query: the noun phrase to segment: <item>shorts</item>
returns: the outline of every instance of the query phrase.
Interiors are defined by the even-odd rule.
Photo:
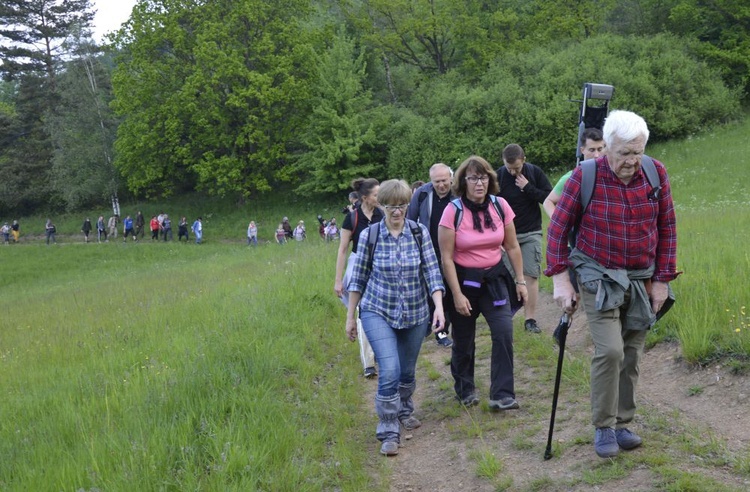
[[[532,232],[517,234],[517,239],[521,250],[523,261],[523,271],[524,275],[533,278],[539,278],[541,274],[542,246],[542,231],[534,231]]]

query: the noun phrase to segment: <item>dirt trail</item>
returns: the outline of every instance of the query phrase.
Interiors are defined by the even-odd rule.
[[[476,380],[483,401],[477,408],[463,409],[454,401],[449,363],[450,350],[437,346],[432,338],[424,343],[418,368],[417,415],[423,422],[422,427],[403,437],[400,455],[388,459],[386,467],[391,469],[391,491],[448,491],[541,490],[613,490],[654,490],[654,473],[646,467],[637,466],[602,485],[588,485],[580,478],[603,463],[593,452],[588,393],[584,387],[561,389],[555,430],[556,454],[550,461],[543,460],[548,428],[556,356],[534,362],[534,357],[516,349],[516,391],[521,410],[494,414],[487,406],[489,336],[486,327],[478,333]],[[736,376],[719,366],[692,370],[679,360],[679,350],[676,344],[662,344],[646,352],[641,365],[641,378],[638,391],[639,414],[661,415],[666,419],[677,419],[684,428],[709,429],[730,453],[747,453],[750,442],[750,419],[745,418],[750,406],[750,380],[745,376]],[[578,370],[588,371],[588,361],[592,347],[583,313],[576,315],[565,352],[578,361]],[[541,293],[537,319],[546,332],[532,336],[516,328],[516,346],[520,337],[540,336],[550,339],[550,354],[557,354],[550,335],[561,314],[548,293]],[[728,470],[712,468],[698,471],[737,490],[750,488],[747,478]],[[503,465],[493,480],[479,475],[478,466],[483,456],[493,456]],[[647,437],[649,430],[642,427],[642,419],[637,415],[633,429]],[[633,453],[649,452],[646,438],[644,446]],[[377,452],[377,443],[373,442],[373,452]]]

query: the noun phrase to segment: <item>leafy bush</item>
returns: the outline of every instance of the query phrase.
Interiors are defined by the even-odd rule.
[[[495,166],[499,165],[501,149],[508,143],[517,142],[525,148],[530,161],[547,168],[569,165],[574,158],[580,103],[570,101],[578,99],[584,82],[606,83],[615,86],[615,94],[609,108],[633,110],[643,116],[649,124],[652,142],[683,137],[738,116],[740,110],[739,93],[728,89],[717,74],[693,55],[690,44],[682,39],[668,35],[642,38],[605,35],[557,48],[547,47],[499,59],[489,68],[479,84],[473,87],[456,71],[423,83],[412,92],[407,108],[394,114],[395,121],[386,140],[389,146],[388,172],[409,179],[425,179],[430,164],[441,161],[455,166],[471,153],[483,155]]]

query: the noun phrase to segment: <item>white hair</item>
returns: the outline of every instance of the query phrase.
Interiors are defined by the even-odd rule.
[[[649,137],[649,129],[644,119],[635,113],[628,111],[618,110],[610,113],[606,119],[602,130],[603,134],[603,138],[607,147],[611,146],[615,137],[624,142],[629,142],[639,137],[644,137],[646,143]]]
[[[453,171],[450,167],[443,163],[436,163],[431,166],[429,170],[429,174],[432,175],[433,171],[443,170],[444,169],[448,171],[452,179],[453,175]]]

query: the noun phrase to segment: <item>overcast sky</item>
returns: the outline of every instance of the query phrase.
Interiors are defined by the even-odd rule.
[[[132,8],[137,0],[93,0],[92,3],[97,12],[93,22],[94,28],[94,40],[101,41],[106,33],[117,29],[129,18]]]

